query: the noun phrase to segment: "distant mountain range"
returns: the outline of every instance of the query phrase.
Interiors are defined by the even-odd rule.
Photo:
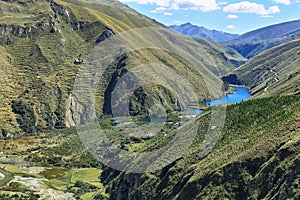
[[[235,49],[245,57],[247,58],[251,58],[263,51],[279,45],[300,37],[300,20],[292,21],[273,25],[258,29],[244,34],[238,37],[222,43],[227,46],[231,47]]]
[[[254,30],[241,35],[227,33],[220,31],[210,30],[202,26],[197,26],[190,23],[183,24],[179,26],[175,25],[168,27],[172,30],[182,34],[186,36],[197,36],[218,42],[226,46],[233,48],[246,58],[249,59],[266,50],[279,45],[290,41],[300,37],[300,20],[293,20],[295,21],[286,22],[273,25]]]
[[[60,199],[143,200],[242,199],[300,199],[299,169],[300,155],[300,38],[290,41],[265,51],[265,49],[299,36],[300,21],[296,21],[268,27],[239,36],[186,24],[181,27],[188,27],[183,33],[193,37],[186,37],[168,30],[161,24],[137,12],[115,0],[17,0],[0,0],[0,189],[0,199]],[[223,85],[220,77],[226,75],[228,82],[248,86],[254,97],[239,104],[228,105],[225,112],[220,111],[226,106],[207,107],[206,102],[220,97],[218,90]],[[196,116],[190,115],[185,108],[196,107],[204,111]],[[242,55],[250,57],[264,51],[247,61]],[[151,120],[164,118],[165,122],[161,123]],[[137,173],[141,168],[145,169],[145,173]],[[190,144],[187,148],[179,144]],[[148,32],[140,32],[141,27]],[[157,27],[161,32],[154,32]]]
[[[235,38],[239,36],[238,34],[232,34],[220,31],[215,30],[211,30],[206,28],[202,26],[197,26],[190,23],[184,23],[186,24],[179,25],[175,25],[169,26],[170,29],[177,32],[187,36],[198,36],[211,40],[218,42],[223,42],[234,39]]]

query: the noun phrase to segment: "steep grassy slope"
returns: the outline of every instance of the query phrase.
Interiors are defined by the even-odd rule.
[[[244,65],[237,69],[230,75],[222,79],[235,84],[242,84],[250,87],[251,92],[260,96],[266,96],[286,94],[299,94],[299,89],[300,78],[299,74],[300,66],[300,40],[297,39],[292,41],[273,48],[262,53],[251,59]]]
[[[7,1],[1,0],[0,23],[1,32],[0,39],[1,78],[0,83],[1,98],[0,105],[1,118],[0,123],[0,132],[5,136],[23,132],[33,134],[39,131],[75,125],[72,113],[73,106],[78,103],[74,97],[70,96],[77,72],[88,54],[98,45],[111,35],[122,33],[135,28],[148,27],[162,27],[162,25],[132,10],[117,1],[82,1],[60,0],[49,0],[33,1],[29,0],[19,1]],[[138,64],[143,64],[154,60],[162,64],[167,64],[177,71],[195,85],[204,81],[197,73],[193,73],[196,69],[189,62],[169,52],[160,52],[152,50],[142,50],[130,53],[122,51],[118,58],[107,69],[98,87],[99,106],[97,108],[99,115],[110,114],[110,110],[102,107],[109,103],[109,97],[117,80],[129,69]],[[212,52],[206,45],[200,45],[188,39],[183,39],[183,45],[187,44],[199,49],[196,55],[202,59],[201,67],[212,83],[219,85],[217,69],[224,73],[229,71],[234,67],[222,58],[217,51]],[[170,110],[174,110],[176,106],[171,105],[174,98],[169,95],[163,95],[163,89],[155,86],[156,99],[148,100],[143,99],[132,107],[145,110],[147,105],[154,103],[160,95]],[[149,95],[153,87],[142,92]],[[140,41],[147,41],[147,37],[139,36]],[[139,99],[142,94],[137,93],[135,98]],[[196,88],[205,87],[198,84]],[[205,99],[209,95],[206,90]],[[165,38],[169,41],[173,38]],[[174,42],[174,46],[179,45]]]
[[[263,51],[287,42],[294,39],[300,37],[300,20],[291,21],[266,27],[246,33],[238,37],[233,39],[234,40],[226,41],[224,44],[235,49],[245,57],[247,58],[251,58]]]
[[[76,74],[77,66],[72,63],[81,54],[86,54],[93,45],[94,42],[105,28],[105,24],[96,19],[96,16],[91,16],[91,20],[85,20],[81,22],[76,17],[71,10],[71,8],[63,7],[53,1],[28,1],[24,4],[17,1],[7,2],[1,1],[1,27],[2,31],[1,40],[2,45],[1,49],[2,63],[1,70],[5,70],[4,76],[6,77],[1,85],[1,93],[5,97],[2,100],[1,124],[2,134],[5,135],[19,131],[19,125],[23,131],[31,133],[35,132],[36,127],[47,128],[64,126],[64,119],[65,101],[72,88],[72,82]],[[25,123],[27,127],[20,125]],[[15,100],[15,107],[12,101]],[[120,13],[118,9],[114,11]]]
[[[226,61],[230,63],[236,67],[240,66],[246,62],[248,60],[245,58],[239,53],[235,50],[233,49],[222,45],[205,39],[200,37],[193,37],[194,40],[199,43],[202,44],[206,45],[212,49],[213,51],[220,52],[220,54],[218,54],[226,60]]]
[[[272,97],[249,100],[237,105],[227,106],[227,117],[224,128],[214,149],[205,157],[200,156],[202,143],[210,122],[209,109],[203,114],[197,118],[199,129],[198,134],[190,147],[180,158],[164,168],[153,173],[141,174],[133,174],[125,173],[102,166],[83,146],[74,128],[61,130],[54,133],[9,140],[0,140],[0,151],[13,156],[1,157],[0,162],[0,168],[4,169],[14,176],[20,177],[1,188],[0,195],[2,199],[29,199],[29,195],[39,195],[44,198],[52,192],[52,196],[58,195],[62,198],[71,197],[94,199],[229,199],[299,199],[300,161],[299,153],[300,135],[300,99],[299,95]],[[136,139],[135,143],[125,142],[122,148],[126,148],[130,151],[151,151],[165,145],[167,137],[158,137],[144,141]],[[118,134],[117,129],[111,129],[112,141],[120,140],[127,134]],[[97,183],[97,173],[101,173],[101,181]],[[101,123],[108,123],[104,119]],[[38,188],[34,183],[39,183]],[[13,196],[17,190],[17,196]]]
[[[219,141],[210,154],[203,158],[200,157],[200,146],[210,120],[206,115],[200,117],[199,134],[190,148],[181,158],[159,171],[149,174],[131,174],[119,172],[106,167],[101,176],[102,183],[108,187],[107,192],[111,194],[110,199],[265,199],[296,199],[300,197],[299,184],[300,176],[299,165],[300,159],[299,155],[300,131],[299,117],[300,100],[299,96],[284,96],[249,100],[238,105],[229,106],[227,110],[227,119]],[[155,142],[156,147],[159,148],[159,142]]]
[[[7,172],[0,170],[9,179],[14,176],[12,181],[1,188],[0,199],[32,199],[40,197],[45,199],[50,197],[62,199],[75,197],[85,199],[255,199],[267,198],[284,199],[290,198],[299,199],[299,127],[300,98],[294,88],[285,91],[295,95],[250,100],[237,105],[229,105],[225,126],[216,146],[205,158],[200,155],[202,146],[211,118],[211,108],[206,109],[203,114],[193,119],[200,124],[198,134],[190,148],[178,159],[160,171],[146,174],[127,174],[107,168],[99,169],[103,166],[83,146],[74,128],[64,128],[68,126],[73,126],[77,116],[73,113],[80,108],[82,117],[94,117],[83,111],[89,106],[88,102],[79,101],[72,93],[75,78],[79,70],[83,79],[93,85],[88,66],[93,58],[94,49],[110,42],[109,36],[136,28],[145,27],[162,27],[158,23],[139,14],[116,1],[103,1],[99,4],[91,1],[59,0],[17,0],[0,0],[0,96],[0,132],[4,137],[19,133],[26,133],[31,136],[0,140],[0,152],[8,155],[0,157],[1,168],[5,168]],[[97,86],[97,114],[103,118],[99,122],[107,132],[107,137],[115,144],[128,151],[145,152],[162,147],[173,138],[180,117],[170,111],[176,110],[176,96],[168,88],[160,86],[166,78],[174,79],[174,74],[184,77],[180,82],[190,82],[202,104],[210,97],[201,74],[205,74],[212,89],[220,87],[219,73],[226,73],[234,67],[228,63],[228,57],[236,58],[233,53],[214,44],[200,39],[193,40],[174,34],[162,33],[156,38],[149,29],[148,35],[138,34],[133,36],[138,42],[149,44],[156,40],[171,49],[144,48],[133,51],[120,49],[118,54],[104,71]],[[109,118],[113,109],[109,104],[114,88],[123,75],[134,67],[154,62],[160,66],[148,65],[143,76],[158,84],[150,84],[135,91],[130,105],[134,120],[138,121],[139,115],[155,104],[160,103],[171,113],[165,126],[157,135],[149,138],[133,139],[130,134],[125,134],[120,126],[112,127],[113,118]],[[299,62],[294,55],[298,53],[299,40],[295,40],[289,44],[283,45],[284,49],[277,54],[286,55],[277,62],[279,63],[290,56],[290,63]],[[195,66],[183,56],[183,49],[177,47],[186,46],[190,47],[188,53],[199,58],[199,65]],[[290,78],[296,82],[286,82],[286,87],[296,87],[298,71],[286,68],[287,71],[293,71]],[[283,84],[267,92],[281,91]],[[95,181],[101,172],[101,183]],[[217,88],[214,92],[213,97],[219,95]],[[117,99],[116,104],[120,103],[123,99]],[[176,49],[177,54],[169,50]],[[170,75],[170,68],[174,73]]]

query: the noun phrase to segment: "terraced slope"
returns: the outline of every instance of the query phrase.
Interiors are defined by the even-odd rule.
[[[288,94],[299,94],[300,76],[299,77],[300,63],[300,40],[298,39],[292,41],[273,48],[264,52],[249,60],[246,64],[235,70],[232,74],[228,76],[223,78],[226,81],[235,84],[242,84],[250,87],[251,93],[261,96],[268,96]]]
[[[0,0],[0,25],[1,32],[0,39],[1,78],[0,83],[1,98],[0,105],[0,128],[2,136],[10,136],[20,133],[34,134],[40,131],[73,126],[75,118],[72,114],[78,102],[75,97],[70,96],[78,70],[84,65],[87,57],[96,46],[102,44],[108,37],[137,28],[148,27],[163,27],[162,25],[130,9],[117,1],[49,0],[31,1],[33,0],[11,1]],[[138,64],[143,64],[154,61],[162,64],[166,64],[194,85],[202,97],[201,103],[210,96],[208,91],[203,92],[205,87],[202,77],[195,73],[196,68],[188,61],[169,52],[144,49],[137,51],[121,51],[114,62],[108,67],[97,88],[98,103],[97,108],[99,116],[112,113],[109,107],[110,96],[116,81],[127,71]],[[204,44],[199,44],[189,39],[174,34],[170,39],[167,35],[161,36],[163,42],[165,37],[167,43],[173,47],[181,45],[200,49],[194,54],[202,60],[199,65],[210,82],[217,87],[222,83],[218,80],[219,72],[226,73],[235,67],[216,51],[211,51],[210,47]],[[170,111],[175,110],[174,97],[163,89],[157,86],[148,86],[148,88],[135,93],[135,102],[132,107],[132,112],[138,114],[157,102],[163,101]],[[139,38],[142,42],[150,39],[140,34]],[[148,99],[138,98],[142,96],[151,96],[156,98]],[[153,93],[156,95],[143,95]]]
[[[251,92],[272,97],[249,100],[237,105],[228,106],[225,125],[214,149],[203,158],[201,152],[211,117],[211,108],[192,120],[199,122],[199,130],[189,149],[175,161],[162,169],[152,173],[140,174],[123,173],[106,167],[100,170],[102,166],[83,146],[74,128],[61,128],[75,125],[78,116],[92,118],[86,110],[89,102],[79,101],[72,91],[77,73],[82,72],[79,77],[93,85],[88,66],[99,58],[95,51],[112,41],[113,35],[122,34],[136,28],[147,27],[162,27],[158,23],[139,14],[116,1],[103,1],[99,4],[91,1],[48,0],[0,0],[0,7],[0,96],[0,128],[2,136],[13,136],[23,134],[34,135],[9,140],[1,139],[1,151],[8,155],[3,157],[1,166],[19,178],[5,185],[0,195],[5,199],[17,199],[47,198],[47,192],[52,191],[50,197],[63,198],[112,199],[294,199],[300,199],[299,173],[299,115],[300,102],[298,86],[298,69],[299,39],[267,51],[265,57],[258,56],[236,71],[251,67],[242,73],[250,72],[249,76],[255,80],[257,72],[261,72]],[[151,138],[134,139],[128,134],[124,134],[119,126],[112,128],[111,117],[112,108],[109,103],[117,82],[129,71],[136,66],[148,66],[145,74],[139,74],[157,83],[147,85],[134,91],[130,105],[132,114],[137,115],[148,110],[152,105],[160,103],[171,112],[177,109],[176,96],[168,88],[161,86],[163,80],[168,78],[173,79],[175,74],[183,77],[182,82],[189,82],[197,95],[201,97],[199,104],[204,103],[210,95],[205,86],[203,75],[215,91],[221,86],[218,76],[230,71],[234,66],[227,61],[233,54],[212,43],[199,40],[195,41],[169,32],[155,37],[148,28],[148,35],[138,34],[130,36],[138,38],[139,43],[149,44],[157,40],[171,49],[144,48],[133,51],[119,48],[119,53],[105,69],[96,90],[97,114],[102,118],[100,123],[108,132],[107,137],[116,145],[125,150],[145,152],[160,148],[174,137],[178,116],[169,116],[166,128]],[[183,49],[177,47],[187,46],[198,50],[185,52],[198,57],[200,62],[197,66],[183,56]],[[244,76],[242,80],[249,85],[253,83]],[[97,173],[101,173],[101,183],[97,182]],[[275,94],[293,94],[289,96],[271,96]],[[260,66],[252,76],[251,72],[256,66]],[[20,162],[28,167],[15,166]],[[120,103],[123,99],[117,99],[116,104]],[[134,42],[125,36],[124,40]],[[153,62],[160,65],[147,65]],[[213,98],[220,94],[216,91]],[[177,54],[169,50],[176,49]],[[265,86],[269,86],[263,94]]]

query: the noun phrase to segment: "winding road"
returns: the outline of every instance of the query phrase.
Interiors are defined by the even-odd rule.
[[[274,75],[274,77],[270,78],[270,80],[273,79],[277,82],[279,82],[279,78],[278,73],[274,71],[271,69],[270,72],[272,72]],[[264,88],[264,92],[268,91],[268,88],[271,86],[267,86]]]

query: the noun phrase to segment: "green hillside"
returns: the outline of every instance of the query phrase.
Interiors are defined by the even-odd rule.
[[[213,51],[220,52],[220,56],[224,57],[226,61],[236,67],[238,67],[245,63],[248,60],[242,56],[242,55],[232,48],[228,47],[222,45],[206,39],[199,37],[193,37],[194,40],[201,44],[208,45],[206,46],[210,47]]]
[[[36,1],[26,0],[22,1],[0,1],[1,10],[0,21],[1,78],[0,82],[1,94],[0,111],[1,115],[0,130],[3,136],[12,135],[19,133],[33,134],[42,131],[72,126],[74,125],[71,102],[76,100],[70,96],[76,75],[82,64],[93,49],[109,36],[137,28],[148,27],[163,27],[162,25],[138,13],[117,1],[91,1],[45,0]],[[127,52],[121,51],[119,56],[105,72],[97,88],[97,98],[98,102],[97,109],[99,115],[110,114],[110,110],[107,106],[113,87],[122,74],[138,64],[155,63],[165,64],[177,72],[191,83],[201,97],[199,103],[203,102],[211,96],[206,89],[203,78],[195,71],[200,70],[205,74],[208,81],[212,87],[219,87],[221,83],[217,76],[228,72],[234,67],[221,56],[218,51],[211,51],[210,47],[204,44],[199,44],[189,39],[170,32],[160,36],[168,41],[173,39],[168,36],[177,37],[177,41],[165,43],[171,48],[175,48],[178,54],[185,49],[176,49],[180,45],[199,49],[195,54],[199,59],[199,70],[194,67],[190,62],[172,53],[153,50],[143,50]],[[136,93],[136,101],[132,107],[134,113],[139,114],[157,101],[158,97],[162,97],[166,107],[171,111],[175,109],[173,94],[163,94],[165,89],[153,86],[144,89],[145,94],[152,92],[156,93],[155,98],[149,99],[140,99],[141,93]],[[150,32],[148,36],[139,35],[139,40],[146,41],[150,40]],[[162,77],[156,77],[157,81]]]
[[[300,124],[299,67],[300,39],[293,40],[259,54],[237,69],[246,59],[234,50],[201,38],[188,38],[172,32],[159,23],[136,12],[118,1],[108,0],[0,0],[0,199],[7,200],[63,199],[102,200],[128,199],[139,200],[247,199],[300,199]],[[222,75],[227,82],[246,85],[255,96],[239,104],[208,107],[205,103],[212,98],[216,99],[223,95]],[[136,172],[141,168],[144,173],[130,173],[111,168],[103,164],[107,159],[113,165]],[[195,108],[204,110],[200,115],[190,115],[188,111]],[[99,150],[106,153],[96,158],[90,150]],[[105,134],[98,138],[101,129],[90,129],[99,125]],[[129,117],[124,108],[119,106],[128,103]],[[150,159],[144,164],[140,154]],[[166,121],[162,123],[154,122],[164,117]],[[178,102],[186,97],[187,102]],[[148,118],[154,113],[153,121]],[[146,167],[158,169],[154,171]]]
[[[226,119],[224,127],[216,145],[210,153],[204,157],[201,156],[202,146],[210,121],[211,114],[209,110],[194,119],[199,126],[198,133],[189,149],[178,159],[162,169],[155,172],[139,174],[122,172],[103,166],[85,150],[74,129],[67,129],[57,132],[11,140],[0,140],[0,151],[17,157],[0,157],[0,168],[5,169],[5,173],[0,169],[0,173],[5,174],[9,177],[25,177],[1,188],[0,195],[1,199],[18,199],[22,197],[30,200],[30,196],[37,195],[44,197],[54,195],[59,195],[63,198],[74,196],[89,200],[96,199],[207,199],[298,199],[300,194],[299,187],[299,145],[300,141],[299,116],[300,100],[299,96],[290,96],[272,97],[248,100],[237,105],[232,105],[227,107]],[[151,151],[165,145],[169,138],[161,135],[148,139],[130,141],[120,134],[117,128],[110,131],[113,143],[121,142],[122,148],[131,151]],[[39,183],[38,189],[34,186],[31,181]],[[12,191],[18,191],[16,195],[12,196]],[[54,191],[48,194],[40,191]],[[167,133],[172,136],[172,132]]]
[[[110,199],[276,199],[280,198],[287,199],[298,199],[300,194],[299,187],[299,144],[300,140],[299,117],[300,96],[284,96],[250,100],[237,105],[228,106],[225,125],[217,144],[210,154],[202,159],[200,155],[203,139],[210,121],[208,114],[199,117],[199,131],[197,137],[188,151],[183,154],[181,158],[155,173],[141,174],[129,174],[106,168],[101,175],[101,182],[108,188],[107,192],[111,194]],[[159,140],[150,145],[150,149],[161,147]]]
[[[230,75],[222,79],[228,82],[245,85],[249,87],[251,92],[259,96],[268,96],[290,94],[299,94],[300,76],[299,77],[300,64],[300,60],[299,56],[300,50],[300,40],[298,39],[292,41],[273,48],[262,53],[251,59],[244,65],[237,69]]]

